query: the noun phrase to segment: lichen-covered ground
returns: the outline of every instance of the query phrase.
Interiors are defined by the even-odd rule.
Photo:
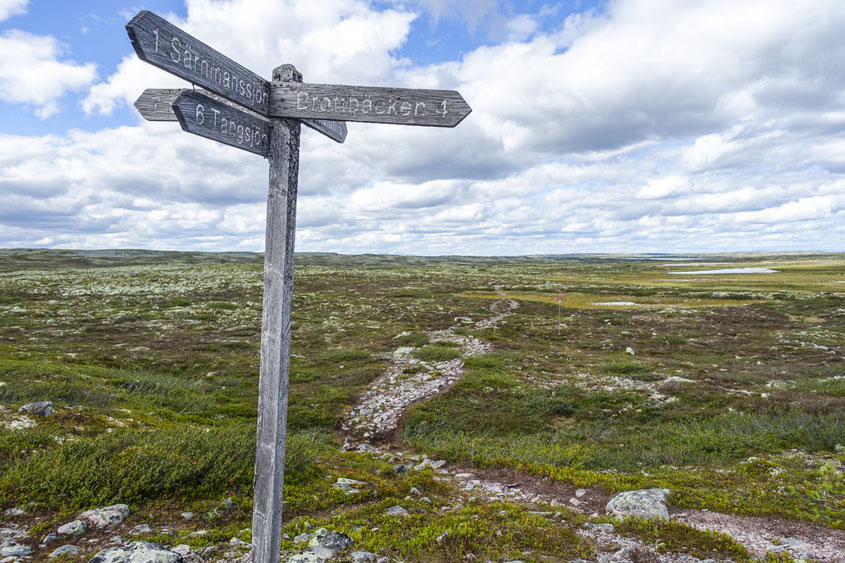
[[[756,525],[773,561],[806,556],[789,535],[817,535],[817,559],[837,557],[821,540],[845,534],[845,255],[752,255],[690,256],[688,261],[625,257],[451,258],[438,259],[297,255],[284,525],[290,539],[314,525],[349,533],[355,548],[406,561],[605,559],[632,541],[633,557],[749,559],[766,556],[739,528]],[[122,527],[76,540],[84,561],[108,544],[109,538],[146,522],[153,530],[141,537],[169,545],[213,546],[207,560],[239,555],[229,538],[249,541],[262,284],[261,256],[249,254],[156,253],[139,251],[0,251],[0,506],[25,512],[3,517],[0,530],[16,530],[39,561],[60,544],[38,547],[43,536],[88,508],[123,502],[134,510]],[[583,524],[609,522],[602,506],[616,491],[667,487],[673,521],[617,523],[610,538]],[[382,417],[370,389],[392,381],[407,381],[447,381]],[[739,520],[710,519],[734,537],[696,530],[704,510]],[[26,403],[51,400],[57,412],[45,418],[17,412]],[[397,473],[397,464],[415,465],[424,455],[447,464]],[[707,274],[701,270],[767,267],[776,272]],[[341,477],[366,483],[353,492],[334,486]],[[387,507],[405,506],[409,518],[386,517]],[[286,554],[303,549],[285,539]]]

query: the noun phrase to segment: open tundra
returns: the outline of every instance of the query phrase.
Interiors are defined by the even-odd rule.
[[[552,256],[525,258],[431,258],[303,254],[296,257],[285,491],[283,561],[692,561],[707,559],[845,562],[845,255]],[[56,251],[0,250],[0,560],[247,561],[249,556],[262,280],[261,255],[120,251]]]

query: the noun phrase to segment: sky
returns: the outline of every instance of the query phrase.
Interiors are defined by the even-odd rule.
[[[303,127],[296,239],[297,251],[355,253],[509,255],[617,252],[694,253],[738,251],[845,251],[845,3],[840,0],[567,0],[30,0],[0,0],[0,248],[139,248],[169,250],[263,251],[268,168],[264,158],[183,132],[176,123],[146,123],[131,104],[145,88],[189,87],[188,83],[137,59],[123,26],[141,9],[151,10],[265,78],[281,63],[295,64],[306,82],[458,90],[474,110],[455,129],[348,123],[348,140],[342,145]]]

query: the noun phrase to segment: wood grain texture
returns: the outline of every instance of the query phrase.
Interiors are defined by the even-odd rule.
[[[146,89],[133,104],[141,115],[148,121],[178,121],[175,113],[171,107],[181,93],[191,91],[188,89]],[[339,143],[343,143],[347,136],[347,127],[345,122],[314,119],[302,119],[302,123]],[[200,93],[225,104],[232,104],[232,102],[207,90],[199,89]],[[252,112],[254,116],[261,117],[260,114]]]
[[[294,263],[294,251],[300,139],[300,124],[297,120],[277,119],[271,125],[269,184],[266,219],[264,285],[261,343],[256,464],[254,481],[253,544],[252,563],[279,563],[280,555],[289,370]],[[285,65],[273,73],[291,80],[302,76],[290,65]]]
[[[171,106],[179,95],[187,89],[176,88],[178,89],[146,89],[134,103],[134,106],[146,121],[178,121],[176,115]]]
[[[457,91],[316,84],[284,83],[278,86],[272,85],[270,93],[269,116],[274,117],[286,117],[352,121],[427,126],[454,127],[471,112],[471,108]]]
[[[231,100],[263,115],[267,115],[269,87],[269,82],[153,13],[145,10],[139,13],[125,26],[137,54],[142,60]]]
[[[172,107],[183,130],[207,138],[266,157],[269,157],[270,125],[268,121],[258,118],[192,90],[187,90],[179,94]]]

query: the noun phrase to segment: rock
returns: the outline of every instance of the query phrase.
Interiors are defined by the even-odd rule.
[[[135,541],[125,545],[110,548],[100,552],[91,559],[89,563],[180,563],[184,560],[180,554],[167,550],[156,544],[142,541]]]
[[[427,467],[434,469],[438,469],[447,463],[445,460],[438,460],[434,461],[430,459],[425,459],[419,464],[414,466],[413,468],[418,471],[423,469]]]
[[[614,525],[609,523],[596,523],[586,522],[581,526],[586,529],[601,531],[611,533],[615,531]]]
[[[301,543],[310,541],[314,537],[314,533],[304,533],[294,537],[293,541],[294,545],[298,545]]]
[[[670,376],[663,380],[663,383],[694,383],[694,380],[689,379],[677,376]]]
[[[310,540],[308,545],[315,554],[324,559],[329,559],[335,556],[336,553],[343,550],[352,545],[352,539],[346,534],[341,532],[329,531],[323,527],[314,532],[314,537]]]
[[[181,544],[172,548],[171,551],[180,555],[184,557],[188,555],[191,551],[190,546],[186,544]]]
[[[297,554],[292,556],[287,559],[287,563],[324,563],[326,560],[320,557],[315,553],[313,552],[304,552],[306,553]]]
[[[336,482],[333,484],[333,488],[345,491],[346,494],[356,494],[361,492],[360,487],[366,486],[368,484],[364,482],[346,478],[338,478]]]
[[[665,503],[665,498],[670,493],[669,489],[655,489],[642,490],[621,492],[613,497],[606,506],[607,513],[622,517],[633,516],[644,518],[659,518],[668,519],[668,509]]]
[[[449,535],[449,531],[446,531],[437,536],[436,541],[438,544],[441,543],[447,539]]]
[[[626,347],[625,353],[629,354],[630,355],[635,355],[635,352],[633,348],[631,347]]]
[[[181,513],[182,518],[189,520],[193,518],[194,517],[194,513],[192,512],[185,512]]]
[[[146,524],[139,524],[132,529],[129,533],[131,535],[138,535],[150,533],[153,531],[150,525]]]
[[[57,531],[59,534],[72,536],[73,537],[78,537],[84,534],[88,527],[87,523],[81,520],[75,520],[59,527]]]
[[[0,557],[21,557],[30,556],[32,549],[30,546],[22,545],[10,540],[0,543]]]
[[[68,544],[60,547],[51,552],[48,557],[52,559],[65,555],[76,556],[82,549],[73,545]]]
[[[418,496],[419,496],[422,494],[420,490],[415,487],[411,487],[409,491],[409,492]]]
[[[105,507],[94,509],[81,513],[78,518],[86,519],[91,523],[98,528],[103,528],[112,525],[122,523],[125,518],[128,517],[131,511],[127,505],[123,504],[116,504]]]
[[[4,517],[13,517],[25,515],[26,511],[19,507],[14,507],[4,511]]]
[[[45,417],[55,412],[55,410],[51,401],[40,401],[24,405],[25,406],[19,407],[18,412],[26,412],[35,415]]]
[[[398,347],[394,352],[394,356],[401,356],[408,355],[412,353],[414,349],[413,347]]]
[[[51,532],[44,536],[41,541],[42,544],[46,545],[53,541],[57,539],[58,537],[57,533],[53,532]]]
[[[844,446],[841,444],[837,444],[833,447],[836,452],[841,453],[844,451],[845,451],[845,446]]]
[[[384,514],[388,516],[398,516],[406,518],[410,516],[410,513],[404,508],[398,505],[394,505],[396,506],[391,507],[386,510]]]
[[[398,464],[394,466],[394,470],[396,474],[402,474],[406,472],[407,472],[408,468],[403,464]]]
[[[359,551],[354,551],[351,555],[353,563],[364,563],[375,562],[378,558],[377,554],[371,552]]]
[[[575,495],[577,498],[581,498],[586,495],[588,491],[585,489],[577,489],[575,493]]]

